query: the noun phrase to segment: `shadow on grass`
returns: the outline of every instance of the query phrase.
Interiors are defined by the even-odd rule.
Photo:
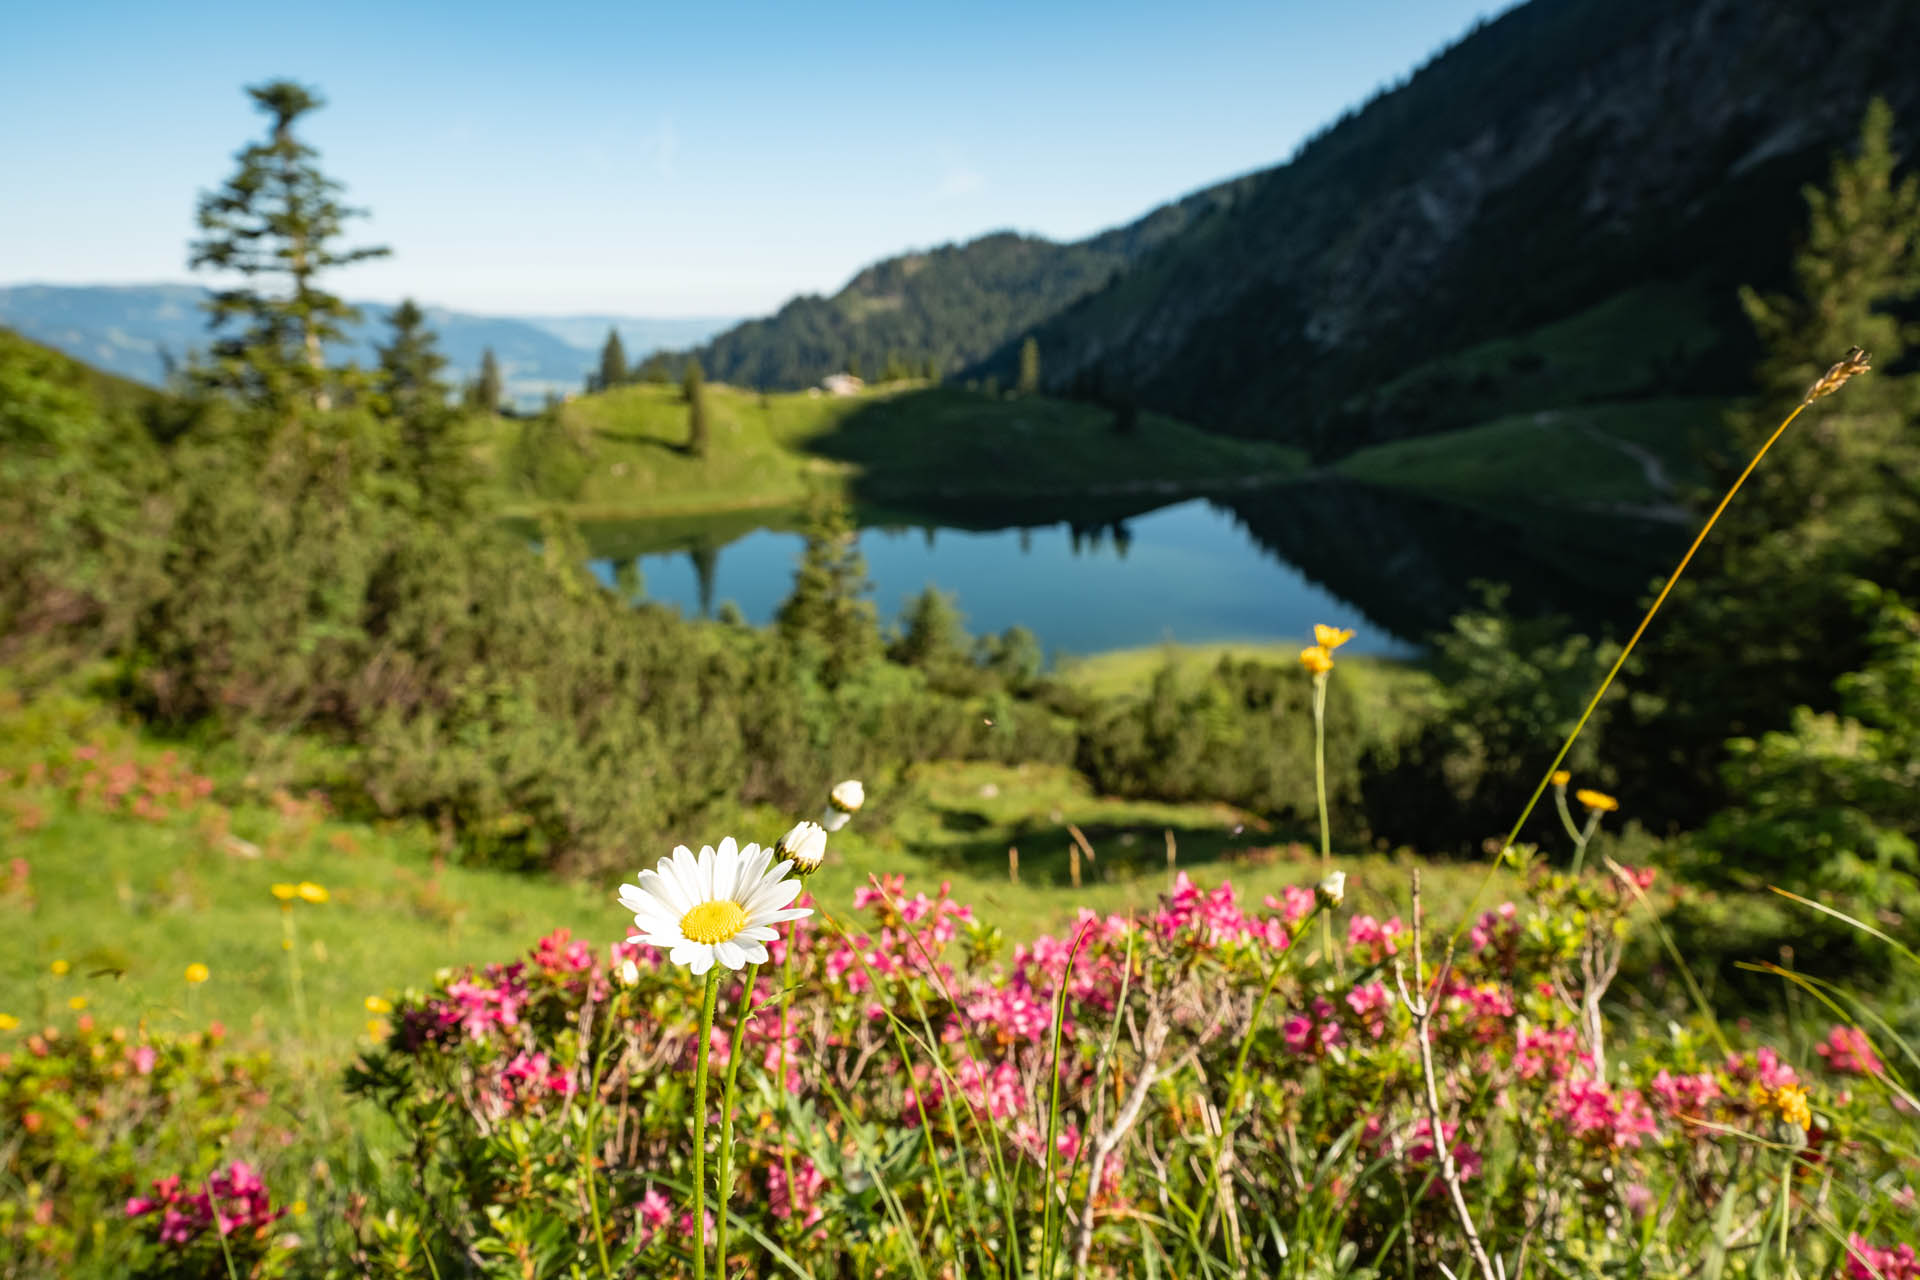
[[[1164,885],[1168,867],[1167,841],[1171,837],[1176,853],[1174,866],[1217,880],[1244,869],[1299,862],[1304,875],[1314,869],[1318,855],[1294,832],[1248,826],[1229,828],[1137,822],[1093,822],[1079,827],[1095,857],[1081,859],[1082,884],[1122,884],[1153,881]],[[1018,849],[1019,885],[1058,889],[1072,885],[1072,853],[1076,843],[1067,823],[1042,816],[1024,819],[1011,828],[976,810],[943,807],[936,810],[941,830],[963,836],[993,828],[992,838],[910,843],[907,847],[939,868],[984,878],[1007,877],[1011,886],[1009,847]]]

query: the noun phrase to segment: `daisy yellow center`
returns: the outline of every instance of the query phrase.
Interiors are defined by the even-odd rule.
[[[699,904],[685,914],[680,923],[682,933],[690,941],[703,944],[716,944],[730,939],[746,926],[747,914],[742,906],[730,900],[715,900]]]

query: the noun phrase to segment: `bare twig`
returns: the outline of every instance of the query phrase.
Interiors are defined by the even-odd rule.
[[[1408,990],[1398,957],[1395,962],[1395,976],[1400,995],[1412,1016],[1417,1039],[1431,1139],[1437,1153],[1442,1181],[1447,1189],[1471,1253],[1484,1280],[1502,1280],[1502,1273],[1496,1271],[1478,1235],[1462,1189],[1460,1177],[1444,1127],[1428,1027],[1437,1005],[1437,990],[1429,992],[1425,985],[1423,921],[1420,871],[1416,867],[1412,874],[1413,953],[1415,968],[1415,986],[1421,993],[1416,999]]]
[[[1073,1275],[1084,1275],[1093,1240],[1095,1221],[1095,1202],[1107,1164],[1135,1124],[1154,1085],[1164,1077],[1156,1070],[1171,1026],[1159,1002],[1150,996],[1147,1023],[1142,1044],[1138,1075],[1123,1104],[1110,1123],[1094,1142],[1087,1188],[1076,1226]]]

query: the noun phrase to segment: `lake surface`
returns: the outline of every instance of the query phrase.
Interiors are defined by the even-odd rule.
[[[1317,479],[1205,497],[1142,494],[1065,503],[859,508],[860,538],[883,623],[893,623],[909,599],[931,584],[954,595],[972,634],[1027,626],[1054,656],[1174,642],[1291,642],[1305,640],[1317,621],[1355,629],[1352,652],[1407,654],[1495,585],[1514,614],[1561,613],[1591,631],[1631,623],[1636,598],[1674,553],[1685,530],[1626,517],[1506,504],[1494,511],[1333,479]],[[645,598],[674,605],[689,616],[710,615],[729,601],[754,623],[768,623],[789,592],[803,544],[800,512],[768,511],[584,524],[582,529],[596,575],[610,584],[638,569]]]

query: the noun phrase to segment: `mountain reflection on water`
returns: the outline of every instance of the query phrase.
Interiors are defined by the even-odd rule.
[[[1082,653],[1165,642],[1288,641],[1305,637],[1320,620],[1357,628],[1354,651],[1402,654],[1479,599],[1477,582],[1506,584],[1516,612],[1564,612],[1587,626],[1620,621],[1674,539],[1674,529],[1623,517],[1548,515],[1515,522],[1442,502],[1350,483],[1319,479],[1213,497],[1172,500],[1145,494],[1068,503],[927,504],[912,511],[862,509],[860,540],[883,621],[893,621],[910,598],[931,584],[953,594],[976,635],[1025,625],[1054,653]],[[796,511],[583,525],[596,573],[609,584],[637,570],[646,598],[705,616],[729,600],[752,622],[767,623],[789,591],[802,543]]]

